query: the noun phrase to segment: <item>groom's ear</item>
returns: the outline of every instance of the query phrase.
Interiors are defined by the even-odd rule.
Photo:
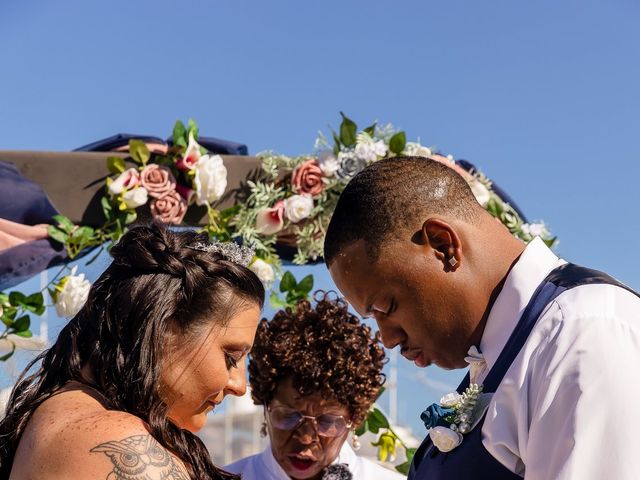
[[[435,218],[430,218],[423,223],[420,234],[423,243],[428,244],[431,248],[437,260],[442,262],[445,271],[453,271],[460,267],[462,260],[462,249],[460,239],[456,231],[450,224],[443,220]]]

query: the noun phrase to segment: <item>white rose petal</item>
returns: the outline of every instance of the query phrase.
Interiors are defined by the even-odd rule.
[[[249,269],[253,271],[264,284],[270,284],[275,278],[273,267],[268,263],[258,258],[257,257],[249,267]]]
[[[113,196],[117,196],[118,195],[127,188],[131,186],[138,186],[140,179],[139,181],[140,176],[138,170],[134,168],[131,168],[120,174],[109,186],[108,189],[109,193]]]
[[[327,177],[332,177],[339,170],[340,164],[338,159],[332,151],[327,150],[320,153],[318,157],[317,162],[324,175]]]
[[[473,179],[469,184],[470,187],[476,199],[483,207],[487,205],[491,197],[491,193],[485,185],[477,179]]]
[[[87,300],[91,284],[88,280],[86,280],[84,274],[75,275],[77,267],[74,267],[69,275],[64,278],[64,284],[62,290],[57,295],[55,306],[57,314],[61,317],[72,317],[78,313]]]
[[[203,155],[199,160],[195,168],[194,184],[196,203],[198,205],[207,205],[219,199],[225,192],[227,185],[227,170],[220,155]]]
[[[446,427],[440,426],[436,426],[429,431],[429,435],[434,445],[442,452],[449,452],[461,444],[463,437],[461,434]]]
[[[456,392],[455,392],[444,395],[441,399],[439,403],[444,407],[449,408],[451,408],[455,406],[459,403],[461,399],[461,395]]]
[[[131,190],[125,192],[122,198],[126,206],[130,209],[134,209],[147,203],[148,198],[148,194],[147,190],[143,187],[138,187]]]
[[[285,201],[285,213],[287,217],[291,222],[296,223],[308,217],[313,209],[313,199],[308,195],[294,195],[286,200]]]

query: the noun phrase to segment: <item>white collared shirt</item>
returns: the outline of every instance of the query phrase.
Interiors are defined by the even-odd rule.
[[[637,480],[640,473],[640,299],[626,290],[610,285],[583,285],[563,292],[545,310],[492,398],[482,430],[484,446],[495,458],[512,471],[525,476],[526,480],[574,479],[587,480]],[[478,377],[479,384],[494,364],[536,288],[554,268],[566,263],[554,255],[540,239],[536,238],[527,247],[510,272],[503,287],[490,312],[480,346],[488,367]]]
[[[229,465],[223,468],[227,471],[242,475],[242,480],[289,480],[290,478],[275,459],[272,453],[271,446],[269,444],[261,453],[247,457]],[[342,447],[338,457],[333,463],[344,463],[348,465],[354,480],[401,480],[406,478],[397,472],[393,471],[364,458],[357,456],[350,446],[345,442]]]

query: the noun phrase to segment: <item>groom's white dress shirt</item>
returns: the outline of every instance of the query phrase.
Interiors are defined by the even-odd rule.
[[[291,480],[275,459],[272,453],[270,444],[260,453],[240,460],[223,468],[231,473],[242,474],[242,480]],[[354,480],[401,480],[406,478],[403,475],[379,465],[367,459],[357,456],[350,446],[345,442],[342,447],[338,457],[333,463],[344,463],[348,465]]]
[[[567,480],[640,479],[640,298],[621,288],[610,285],[582,285],[563,292],[545,309],[493,397],[482,429],[483,445],[499,461],[513,472],[523,475],[526,480]],[[527,247],[508,275],[503,288],[491,309],[480,344],[487,366],[475,380],[480,383],[494,364],[536,288],[554,268],[566,263],[554,255],[540,239],[535,239]]]

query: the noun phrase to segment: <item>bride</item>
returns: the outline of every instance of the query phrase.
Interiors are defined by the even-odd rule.
[[[21,479],[76,479],[99,478],[112,480],[159,479],[175,480],[236,478],[213,465],[204,444],[193,434],[205,424],[206,417],[228,394],[243,395],[246,389],[244,359],[252,345],[264,297],[264,289],[257,276],[246,267],[252,254],[232,244],[205,244],[206,236],[188,232],[175,233],[159,226],[133,228],[111,251],[113,262],[92,287],[87,303],[62,331],[53,346],[34,360],[14,389],[4,418],[0,423],[0,478]]]

